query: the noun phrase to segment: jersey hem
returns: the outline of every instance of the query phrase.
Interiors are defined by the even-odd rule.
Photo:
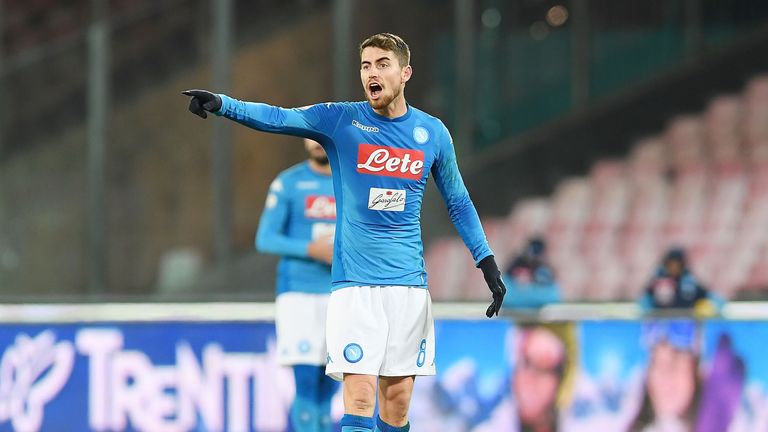
[[[334,283],[333,282],[331,291],[335,291],[339,289],[351,287],[361,286],[370,287],[384,287],[403,286],[413,288],[428,289],[428,285],[418,284],[411,284],[404,282],[382,283],[359,282],[350,281]]]

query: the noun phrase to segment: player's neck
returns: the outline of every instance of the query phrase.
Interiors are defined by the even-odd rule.
[[[406,101],[401,93],[398,97],[393,100],[390,104],[383,108],[379,109],[374,108],[374,112],[382,116],[392,119],[400,117],[406,114],[408,109]]]
[[[331,175],[331,171],[330,164],[328,164],[322,165],[315,161],[311,159],[308,159],[309,166],[312,171],[319,174],[328,176]]]

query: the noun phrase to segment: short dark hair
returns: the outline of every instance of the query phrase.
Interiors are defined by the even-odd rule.
[[[392,33],[379,33],[365,39],[360,45],[360,53],[361,57],[364,49],[368,47],[374,47],[393,52],[398,59],[401,67],[409,65],[410,57],[410,51],[408,46],[402,38]]]

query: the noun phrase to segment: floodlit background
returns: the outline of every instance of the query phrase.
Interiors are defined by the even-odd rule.
[[[188,113],[180,90],[198,87],[283,106],[362,98],[357,71],[357,43],[380,30],[398,33],[411,45],[414,76],[407,87],[407,101],[443,119],[453,133],[463,173],[499,261],[505,264],[533,233],[546,235],[550,257],[568,300],[628,300],[636,298],[668,244],[687,246],[694,269],[704,282],[726,298],[760,298],[768,285],[768,135],[768,3],[758,0],[651,0],[637,1],[583,0],[451,1],[249,0],[3,0],[0,7],[0,292],[6,300],[143,300],[272,299],[275,259],[255,253],[252,243],[268,185],[277,173],[305,156],[298,139],[255,132],[217,120],[201,121]],[[435,190],[430,186],[423,215],[425,246],[435,300],[486,299],[487,290],[452,228]]]
[[[364,98],[358,76],[358,43],[366,37],[384,31],[400,34],[410,44],[414,74],[407,87],[407,102],[443,119],[453,135],[462,173],[503,272],[533,236],[541,236],[564,302],[530,313],[484,319],[490,292],[453,227],[435,187],[427,187],[422,218],[430,291],[434,301],[437,376],[417,379],[409,419],[417,432],[495,432],[537,429],[569,432],[679,430],[702,432],[768,431],[768,347],[768,281],[768,0],[0,0],[0,390],[0,431],[290,431],[288,411],[294,396],[293,374],[277,364],[273,302],[276,258],[255,252],[254,238],[269,184],[279,172],[307,157],[299,138],[259,133],[214,117],[204,121],[189,113],[183,89],[202,88],[286,107]],[[673,311],[685,319],[641,315],[637,302],[669,246],[684,247],[695,276],[728,304],[714,318],[715,300],[689,311]],[[339,393],[332,402],[334,422],[344,413]],[[668,278],[658,278],[658,292],[670,294]],[[527,302],[523,288],[506,298]]]

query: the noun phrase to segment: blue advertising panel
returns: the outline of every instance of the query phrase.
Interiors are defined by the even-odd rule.
[[[422,432],[475,432],[524,431],[536,426],[548,431],[768,431],[768,322],[664,320],[656,321],[594,321],[519,325],[505,320],[440,320],[436,322],[437,376],[417,378],[410,413],[412,430]],[[274,325],[270,322],[229,323],[155,322],[151,323],[0,325],[0,431],[290,431],[288,412],[295,392],[292,373],[276,363]],[[335,421],[344,413],[339,393],[332,404]]]
[[[293,396],[292,381],[289,371],[276,365],[274,353],[274,325],[270,323],[237,324],[233,323],[152,323],[148,324],[82,325],[20,325],[0,327],[0,346],[5,348],[0,364],[0,430],[101,431],[135,430],[150,431],[224,430],[241,431],[278,431],[286,429],[286,415],[275,415],[286,412]]]

